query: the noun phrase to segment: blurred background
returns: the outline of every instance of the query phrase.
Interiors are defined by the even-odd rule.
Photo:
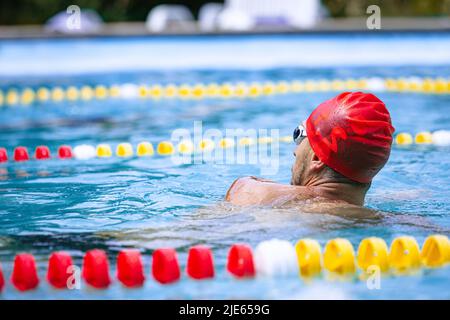
[[[394,0],[390,1],[372,0],[305,0],[301,1],[291,0],[274,1],[270,0],[227,0],[221,1],[193,0],[187,1],[165,0],[82,0],[78,1],[68,0],[47,1],[43,0],[19,0],[15,1],[1,1],[0,7],[0,37],[51,33],[140,34],[150,32],[172,32],[183,33],[190,32],[275,30],[322,29],[330,30],[343,29],[365,29],[365,20],[368,15],[367,8],[371,5],[378,5],[384,19],[383,29],[436,29],[449,28],[450,0]],[[75,5],[81,8],[84,23],[81,29],[67,30],[64,19],[67,15],[66,8]],[[30,25],[45,25],[45,28],[6,28],[3,26],[28,26]]]
[[[51,1],[43,0],[18,0],[14,1],[2,1],[0,4],[0,23],[3,25],[26,24],[44,24],[49,18],[68,6],[75,4],[83,8],[89,8],[101,13],[102,19],[106,22],[133,21],[145,21],[147,15],[150,10],[159,5],[164,4],[184,5],[189,9],[194,16],[198,18],[199,12],[202,6],[213,1],[202,0],[179,1],[173,0],[80,0],[76,1],[70,0],[55,0]],[[370,5],[378,5],[386,16],[448,16],[450,13],[450,0],[392,0],[388,1],[376,0],[322,0],[321,3],[326,10],[329,16],[337,18],[361,16],[366,14],[366,8]],[[227,1],[214,1],[216,3],[222,4]]]

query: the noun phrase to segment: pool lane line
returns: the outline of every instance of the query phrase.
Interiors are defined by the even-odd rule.
[[[62,145],[58,147],[57,154],[57,159],[71,159],[86,160],[96,158],[109,158],[114,156],[124,158],[136,156],[141,157],[150,157],[155,155],[164,156],[169,156],[174,154],[185,155],[192,155],[211,152],[217,148],[224,149],[238,147],[244,148],[253,146],[273,143],[273,137],[262,137],[255,139],[248,137],[242,137],[238,139],[225,138],[220,140],[217,144],[212,139],[202,139],[196,147],[191,140],[182,140],[176,145],[169,141],[160,141],[155,147],[151,142],[145,141],[138,143],[135,147],[129,143],[119,143],[114,150],[109,143],[101,143],[95,146],[87,144],[77,145],[73,148],[67,145]],[[410,133],[402,132],[398,133],[394,138],[394,144],[402,147],[416,145],[450,146],[450,131],[446,130],[439,130],[432,133],[427,131],[418,132],[414,137]],[[21,146],[14,148],[12,160],[17,162],[26,161],[33,159],[38,160],[47,160],[52,158],[50,149],[44,145],[35,147],[34,157],[30,157],[27,147]],[[10,159],[6,148],[0,147],[0,163],[6,162]],[[292,136],[283,136],[278,139],[278,142],[285,143],[292,143]]]
[[[116,99],[151,99],[156,101],[162,99],[206,99],[255,98],[276,95],[321,92],[334,92],[362,90],[380,92],[412,93],[446,95],[450,94],[450,79],[442,77],[431,78],[427,77],[409,77],[389,78],[372,77],[368,78],[324,79],[284,80],[273,82],[269,81],[261,82],[238,82],[183,84],[136,84],[130,83],[111,85],[107,85],[59,86],[43,86],[35,88],[27,87],[21,89],[12,87],[0,90],[0,106],[26,106],[35,103],[53,103],[97,100]]]
[[[373,237],[365,238],[359,244],[356,255],[351,241],[343,238],[336,238],[328,241],[323,251],[318,241],[308,238],[299,240],[295,245],[285,240],[273,239],[259,243],[254,250],[247,244],[234,244],[229,248],[226,265],[227,273],[234,278],[277,277],[297,276],[305,280],[322,277],[328,280],[351,280],[357,278],[363,281],[375,275],[380,277],[414,275],[420,274],[422,268],[439,268],[447,266],[450,262],[450,241],[446,235],[431,235],[426,238],[421,249],[413,236],[400,236],[394,239],[389,248],[383,238]],[[194,280],[214,279],[216,273],[213,254],[210,247],[203,245],[196,245],[189,248],[184,275],[181,269],[176,249],[163,247],[152,252],[151,279],[161,284],[169,284],[179,281],[185,276]],[[95,289],[106,289],[114,282],[110,273],[110,262],[105,251],[93,248],[85,253],[82,264],[81,277],[85,284]],[[124,287],[131,288],[143,287],[147,277],[141,251],[136,249],[124,249],[119,252],[116,259],[116,278]],[[48,260],[46,279],[51,286],[58,289],[72,289],[81,286],[75,274],[79,268],[74,265],[71,257],[66,251],[52,252]],[[20,253],[15,256],[10,281],[13,287],[20,292],[36,289],[39,285],[40,281],[34,256],[28,253]],[[5,279],[0,264],[0,292],[5,288]]]
[[[140,142],[134,147],[129,143],[119,143],[114,150],[109,143],[101,143],[95,146],[87,144],[77,145],[73,147],[66,145],[62,145],[58,147],[57,154],[57,159],[74,159],[85,160],[95,158],[109,158],[114,156],[124,158],[136,156],[141,157],[148,157],[156,155],[163,156],[169,156],[175,154],[179,154],[192,155],[210,152],[217,148],[226,149],[234,147],[249,147],[257,145],[266,145],[274,143],[273,137],[261,137],[257,139],[247,137],[243,137],[238,139],[224,138],[219,140],[217,144],[212,139],[201,139],[196,147],[192,140],[182,140],[176,145],[169,141],[161,141],[154,146],[151,142],[145,141]],[[26,161],[33,159],[38,160],[47,160],[52,158],[51,153],[48,147],[43,145],[35,147],[34,157],[30,157],[27,146],[19,146],[14,148],[12,159],[17,162]],[[6,148],[0,147],[0,162],[7,162],[9,158]],[[292,142],[292,136],[283,136],[276,140],[282,143],[288,143]]]

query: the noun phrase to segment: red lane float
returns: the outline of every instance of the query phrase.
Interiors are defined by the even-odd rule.
[[[2,269],[0,264],[0,293],[3,290],[4,286],[5,283],[3,274]]]
[[[179,280],[181,275],[180,267],[178,261],[177,255],[175,250],[171,248],[162,248],[154,251],[152,257],[152,274],[154,279],[160,283],[165,284],[171,283]]]
[[[50,151],[48,147],[46,146],[37,146],[35,150],[35,158],[38,160],[42,160],[49,159],[50,157]]]
[[[31,290],[37,287],[39,283],[39,277],[38,279],[36,264],[33,255],[25,253],[16,255],[14,261],[14,265],[12,274],[11,279],[12,284],[20,291],[24,291]]]
[[[189,250],[186,271],[189,276],[194,279],[205,279],[214,277],[214,269],[213,256],[210,248],[201,245],[197,245],[190,248]]]
[[[118,254],[117,261],[117,277],[120,282],[127,287],[138,287],[142,286],[145,280],[143,263],[141,255],[138,250],[128,249],[130,250],[123,250]]]
[[[227,262],[227,270],[233,275],[240,278],[243,277],[255,277],[255,270],[252,251],[248,245],[242,244],[233,244],[229,251]]]
[[[22,146],[19,146],[14,149],[14,153],[13,157],[15,161],[26,161],[30,159],[29,154],[27,148]],[[45,160],[51,158],[51,154],[50,149],[46,146],[38,146],[35,150],[34,158],[38,160]],[[67,145],[61,145],[58,149],[58,157],[61,159],[68,159],[73,158],[73,155],[71,147]],[[6,148],[0,148],[0,162],[8,162],[8,154]]]
[[[96,249],[86,252],[83,260],[82,275],[83,279],[90,285],[95,288],[100,289],[106,288],[110,285],[111,281],[109,271],[109,264],[108,259],[106,254],[103,250]]]
[[[273,239],[259,243],[253,255],[251,247],[245,244],[233,244],[228,253],[226,268],[232,275],[238,278],[245,277],[254,277],[256,273],[269,276],[282,275],[293,275],[303,268],[298,255],[290,242],[282,240]],[[398,251],[392,250],[385,271],[397,267],[398,263],[410,265],[402,268],[415,269],[419,266],[431,268],[447,265],[450,261],[450,243],[447,236],[441,235],[432,235],[425,240],[420,257],[418,248],[414,249],[416,253],[412,257],[411,250],[401,250],[399,257],[395,255]],[[82,275],[85,282],[96,289],[103,289],[109,286],[111,282],[107,254],[102,250],[95,249],[86,252],[83,260]],[[117,258],[117,278],[125,287],[135,287],[142,286],[145,280],[144,266],[140,252],[134,249],[120,251]],[[181,273],[176,251],[171,248],[163,248],[153,251],[152,268],[153,278],[161,284],[171,283],[180,279]],[[15,256],[11,278],[11,283],[17,290],[25,291],[37,288],[39,281],[35,260],[31,254],[22,253]],[[187,258],[186,273],[189,277],[197,280],[213,278],[215,274],[212,250],[204,245],[190,247]],[[55,288],[68,287],[73,268],[72,260],[69,254],[64,252],[56,252],[51,254],[48,261],[47,282]],[[376,263],[375,258],[381,256],[372,249],[366,251],[361,244],[358,253],[358,265],[361,271],[365,273],[364,263]],[[391,243],[403,242],[407,244],[407,239],[410,243],[412,248],[419,247],[413,238],[398,237]],[[354,254],[345,262],[351,267],[351,272],[356,271]],[[319,244],[318,248],[312,247],[312,251],[304,247],[305,254],[316,254],[321,255]],[[0,291],[4,288],[5,284],[4,276],[0,265]],[[349,242],[333,239],[335,245],[346,244],[343,248],[347,248]],[[325,269],[332,272],[342,272],[336,271],[325,262]],[[387,245],[382,248],[383,256],[387,256]],[[333,263],[341,263],[342,257],[338,257]],[[321,261],[317,261],[318,267],[321,273]],[[377,239],[372,237],[364,240],[370,240]],[[396,268],[391,271],[397,273]],[[330,256],[323,259],[330,259]]]
[[[0,163],[3,162],[4,162],[8,161],[8,157],[7,152],[5,148],[0,148]]]
[[[58,155],[60,159],[68,159],[72,158],[72,151],[71,147],[66,145],[63,145],[58,148]]]
[[[70,268],[73,264],[71,256],[65,252],[54,252],[50,257],[48,263],[47,281],[54,287],[59,289],[68,288],[68,281],[71,276]]]
[[[17,161],[25,161],[29,160],[29,156],[27,148],[22,146],[21,146],[14,148],[14,160]]]

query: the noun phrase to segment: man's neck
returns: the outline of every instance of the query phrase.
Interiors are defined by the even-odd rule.
[[[351,204],[362,206],[364,205],[364,200],[366,192],[366,189],[360,186],[357,186],[350,183],[343,182],[337,181],[333,181],[319,178],[310,181],[305,185],[317,196],[318,196],[334,200],[339,200],[344,201]]]

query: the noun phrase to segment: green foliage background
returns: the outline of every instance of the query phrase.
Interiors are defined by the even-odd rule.
[[[183,4],[189,7],[196,16],[199,9],[204,3],[213,2],[222,2],[224,1],[204,0],[192,0],[188,1],[172,0],[55,0],[2,0],[0,3],[0,25],[23,24],[42,24],[53,15],[65,9],[70,5],[76,4],[82,8],[88,8],[96,10],[102,17],[105,22],[126,21],[144,21],[149,11],[155,6],[161,4]],[[348,17],[365,15],[365,10],[369,5],[374,4],[380,6],[383,16],[450,16],[450,0],[322,0],[322,2],[329,12],[331,17]]]

